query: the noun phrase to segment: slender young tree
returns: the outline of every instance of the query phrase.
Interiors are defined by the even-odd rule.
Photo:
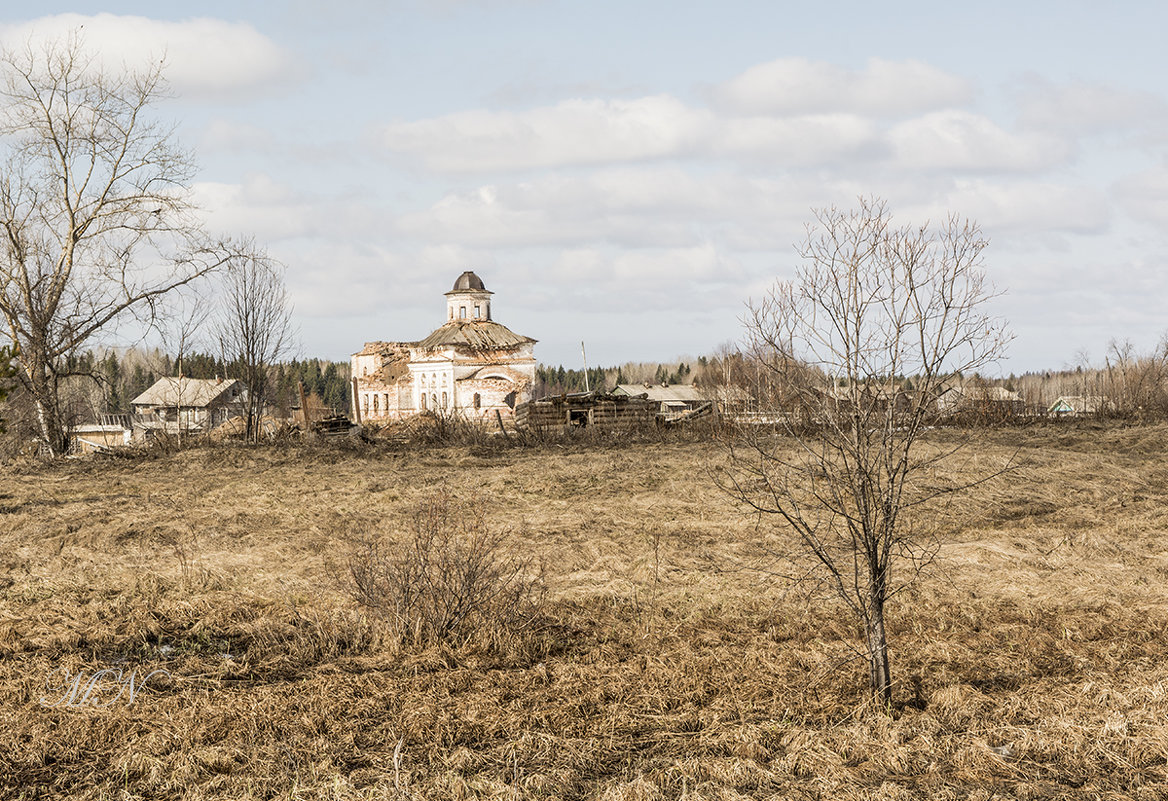
[[[20,380],[32,399],[41,439],[50,454],[62,454],[67,444],[67,426],[61,399],[62,382],[70,375],[69,357],[120,324],[152,325],[168,293],[223,265],[230,254],[224,243],[209,243],[196,221],[188,198],[193,169],[190,156],[176,145],[172,129],[154,120],[151,107],[165,92],[160,68],[112,72],[102,69],[74,34],[65,39],[0,53],[0,318],[19,350]]]
[[[216,321],[215,329],[223,361],[234,368],[247,388],[243,412],[246,436],[249,441],[259,441],[262,433],[261,421],[264,410],[272,398],[273,385],[269,369],[292,348],[294,333],[291,316],[291,306],[283,280],[284,267],[259,251],[253,250],[248,256],[237,259],[223,273],[223,296]]]
[[[886,705],[891,699],[891,676],[885,620],[886,604],[935,555],[935,542],[919,536],[908,512],[940,495],[984,479],[985,475],[941,485],[934,470],[964,444],[951,438],[932,441],[925,435],[938,411],[936,402],[954,376],[979,370],[1000,358],[1011,336],[986,307],[995,293],[983,275],[982,253],[988,243],[976,224],[952,217],[939,227],[895,227],[882,200],[862,200],[856,211],[818,210],[801,249],[802,262],[793,281],[778,283],[763,301],[751,305],[746,321],[747,356],[756,375],[752,390],[767,421],[777,421],[782,437],[760,426],[740,425],[729,438],[731,460],[722,485],[763,518],[773,521],[778,544],[771,551],[790,571],[774,568],[780,573],[827,588],[861,626],[872,693]],[[894,377],[912,376],[912,390]]]

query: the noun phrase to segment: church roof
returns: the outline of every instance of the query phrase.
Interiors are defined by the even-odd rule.
[[[537,341],[528,337],[516,334],[501,324],[488,320],[463,320],[459,319],[448,322],[417,343],[417,348],[429,350],[445,347],[458,346],[484,350],[515,347]]]
[[[489,292],[485,287],[481,279],[472,271],[464,271],[456,280],[451,291],[445,294],[451,294],[469,291]]]

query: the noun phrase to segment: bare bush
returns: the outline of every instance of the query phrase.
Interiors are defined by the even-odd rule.
[[[482,502],[457,500],[447,488],[441,488],[428,500],[416,506],[407,520],[405,541],[392,541],[383,537],[367,538],[348,559],[349,594],[359,603],[386,620],[402,644],[464,643],[477,633],[493,636],[517,633],[531,627],[543,603],[544,585],[533,560],[513,553],[507,543],[508,532],[488,525]]]

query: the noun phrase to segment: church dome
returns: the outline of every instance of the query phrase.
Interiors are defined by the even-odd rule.
[[[451,291],[453,292],[470,291],[486,291],[482,280],[472,271],[469,270],[462,273],[456,280]]]

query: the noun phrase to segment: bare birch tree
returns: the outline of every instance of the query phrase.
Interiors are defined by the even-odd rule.
[[[190,157],[174,142],[173,131],[152,118],[152,105],[165,93],[160,66],[143,71],[104,72],[74,34],[67,39],[0,54],[0,158],[0,313],[9,339],[19,347],[20,380],[34,403],[39,434],[51,455],[63,452],[68,439],[60,396],[61,383],[69,374],[66,357],[121,323],[151,324],[166,294],[221,266],[228,257],[224,245],[208,243],[192,215],[188,187],[194,173]]]
[[[860,623],[873,693],[885,705],[891,700],[891,677],[885,621],[885,605],[935,554],[932,542],[918,537],[907,511],[979,479],[968,477],[941,485],[933,470],[960,447],[952,438],[931,443],[924,435],[937,414],[937,399],[956,375],[980,370],[999,358],[1011,337],[986,306],[995,294],[983,275],[982,254],[987,242],[976,224],[951,217],[938,229],[894,227],[882,200],[862,200],[857,211],[818,210],[800,252],[802,262],[793,281],[778,283],[763,301],[751,305],[745,325],[750,354],[762,374],[760,403],[785,437],[748,424],[735,428],[730,438],[731,465],[724,476],[724,487],[763,518],[773,520],[783,543],[770,555],[784,558],[791,578],[821,582]]]
[[[246,438],[250,441],[259,441],[262,431],[262,416],[271,394],[270,368],[292,348],[294,335],[290,304],[283,278],[284,267],[260,251],[253,251],[248,255],[235,260],[223,274],[223,295],[215,325],[221,357],[238,375],[247,387],[243,412]]]

